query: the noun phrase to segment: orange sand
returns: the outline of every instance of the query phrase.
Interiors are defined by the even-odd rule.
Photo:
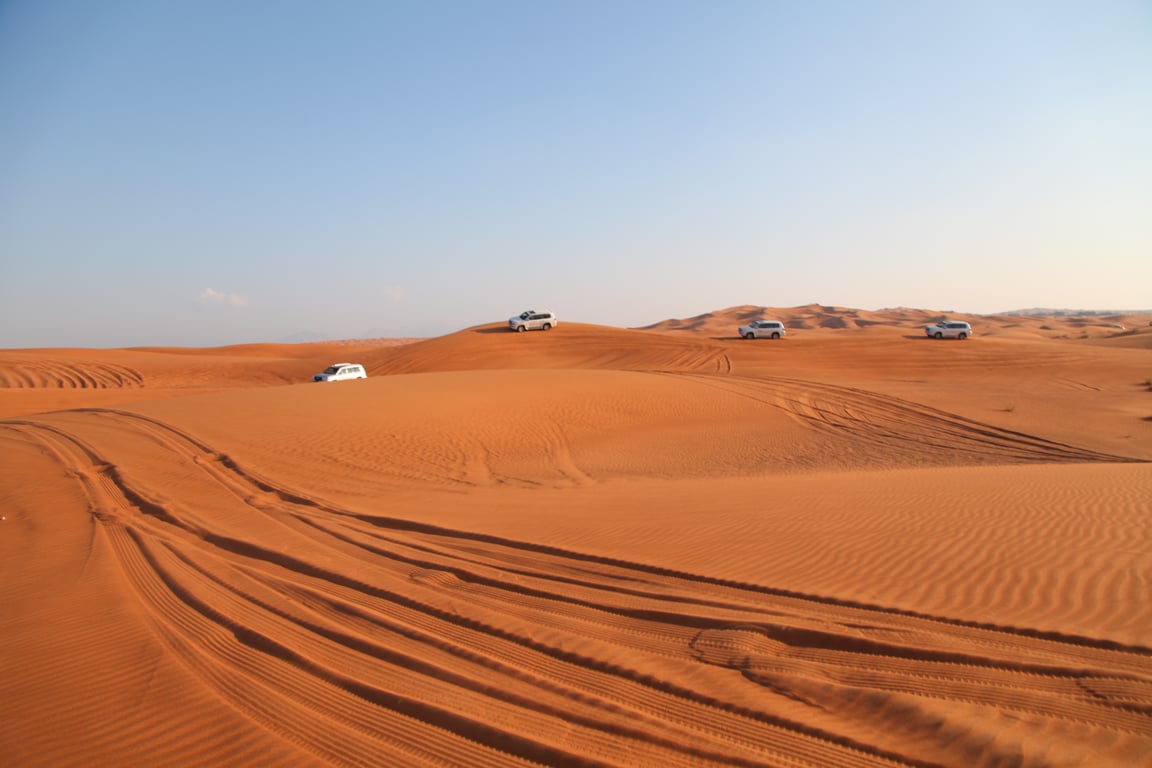
[[[551,332],[514,334],[495,324],[404,345],[381,341],[207,349],[3,350],[0,359],[0,765],[1093,766],[1152,765],[1152,319],[969,317],[979,336],[966,342],[926,340],[920,327],[939,313],[810,307],[775,310],[744,306],[636,331],[566,322]],[[785,320],[790,336],[778,342],[738,340],[734,327],[761,315]],[[313,386],[309,375],[340,359],[365,363],[369,380]]]

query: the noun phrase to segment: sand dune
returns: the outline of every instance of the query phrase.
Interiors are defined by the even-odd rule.
[[[721,337],[736,337],[736,327],[760,318],[782,320],[793,332],[811,330],[842,330],[855,331],[873,329],[883,333],[904,332],[920,337],[923,327],[942,319],[969,321],[980,336],[1022,335],[1039,338],[1093,340],[1137,337],[1144,346],[1152,340],[1152,314],[1078,315],[1043,316],[1014,314],[974,315],[949,311],[903,308],[867,310],[813,304],[791,308],[778,308],[748,305],[710,312],[688,318],[666,320],[644,327],[645,330],[686,332]]]
[[[512,334],[495,324],[401,345],[368,342],[192,349],[0,350],[0,702],[0,763],[10,765],[430,765],[1130,766],[1152,764],[1152,369],[1143,331],[1082,337],[1061,319],[1003,318],[970,342],[933,342],[915,334],[927,313],[811,307],[773,313],[799,326],[782,342],[737,340],[731,326],[765,310],[749,306],[635,331],[568,322],[548,333]],[[370,379],[329,385],[299,383],[334,359],[364,362]]]

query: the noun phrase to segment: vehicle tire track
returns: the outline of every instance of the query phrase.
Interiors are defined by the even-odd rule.
[[[992,425],[903,399],[868,391],[813,381],[776,377],[759,378],[719,377],[694,374],[667,374],[686,377],[701,384],[752,399],[783,410],[804,425],[826,434],[847,437],[897,453],[917,462],[953,464],[969,463],[1076,462],[1145,463],[1140,459],[1099,452]],[[943,458],[934,461],[933,452],[939,452]]]
[[[2,423],[39,443],[80,483],[157,632],[205,683],[253,719],[333,761],[354,763],[370,753],[413,762],[465,764],[636,765],[893,765],[964,764],[1007,709],[1066,742],[1086,723],[1138,741],[1152,733],[1152,649],[1038,630],[987,625],[728,580],[348,509],[258,474],[189,432],[128,410],[90,409]],[[846,406],[822,401],[840,393],[786,379],[758,389],[737,380],[735,390],[785,409],[810,390],[818,395],[800,418],[822,420],[832,429],[886,429],[890,435],[912,433],[923,420],[959,418],[894,399],[845,394]],[[881,734],[908,702],[918,703],[926,729],[956,703],[985,714],[970,735],[942,736],[931,759],[894,750]],[[874,742],[847,735],[845,717],[869,723]],[[191,507],[184,498],[213,499],[212,509]],[[1013,448],[1029,439],[992,434]],[[879,706],[845,706],[843,702],[884,702]]]
[[[144,377],[140,372],[130,367],[109,363],[77,361],[73,362],[60,362],[42,358],[16,359],[0,369],[0,388],[32,389],[41,388],[68,389],[104,389],[137,388],[144,386]]]

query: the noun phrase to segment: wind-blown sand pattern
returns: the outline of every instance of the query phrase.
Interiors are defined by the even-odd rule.
[[[0,765],[1152,766],[1152,332],[1088,333],[1069,319],[972,318],[980,336],[962,343],[921,339],[919,312],[810,309],[737,308],[642,331],[566,323],[547,333],[512,334],[492,325],[401,346],[371,342],[179,350],[14,350],[0,353],[0,461]],[[734,325],[764,313],[800,325],[780,342],[737,340]],[[302,382],[335,359],[365,362],[370,379],[322,386]]]

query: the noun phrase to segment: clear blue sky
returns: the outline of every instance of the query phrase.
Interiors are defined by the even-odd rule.
[[[631,327],[745,303],[787,307],[815,302],[863,308],[902,306],[984,313],[1034,306],[1135,309],[1152,308],[1152,4],[1146,0],[779,0],[170,0],[0,0],[0,347],[186,345],[443,333],[505,317],[529,307],[554,309],[561,319]]]

